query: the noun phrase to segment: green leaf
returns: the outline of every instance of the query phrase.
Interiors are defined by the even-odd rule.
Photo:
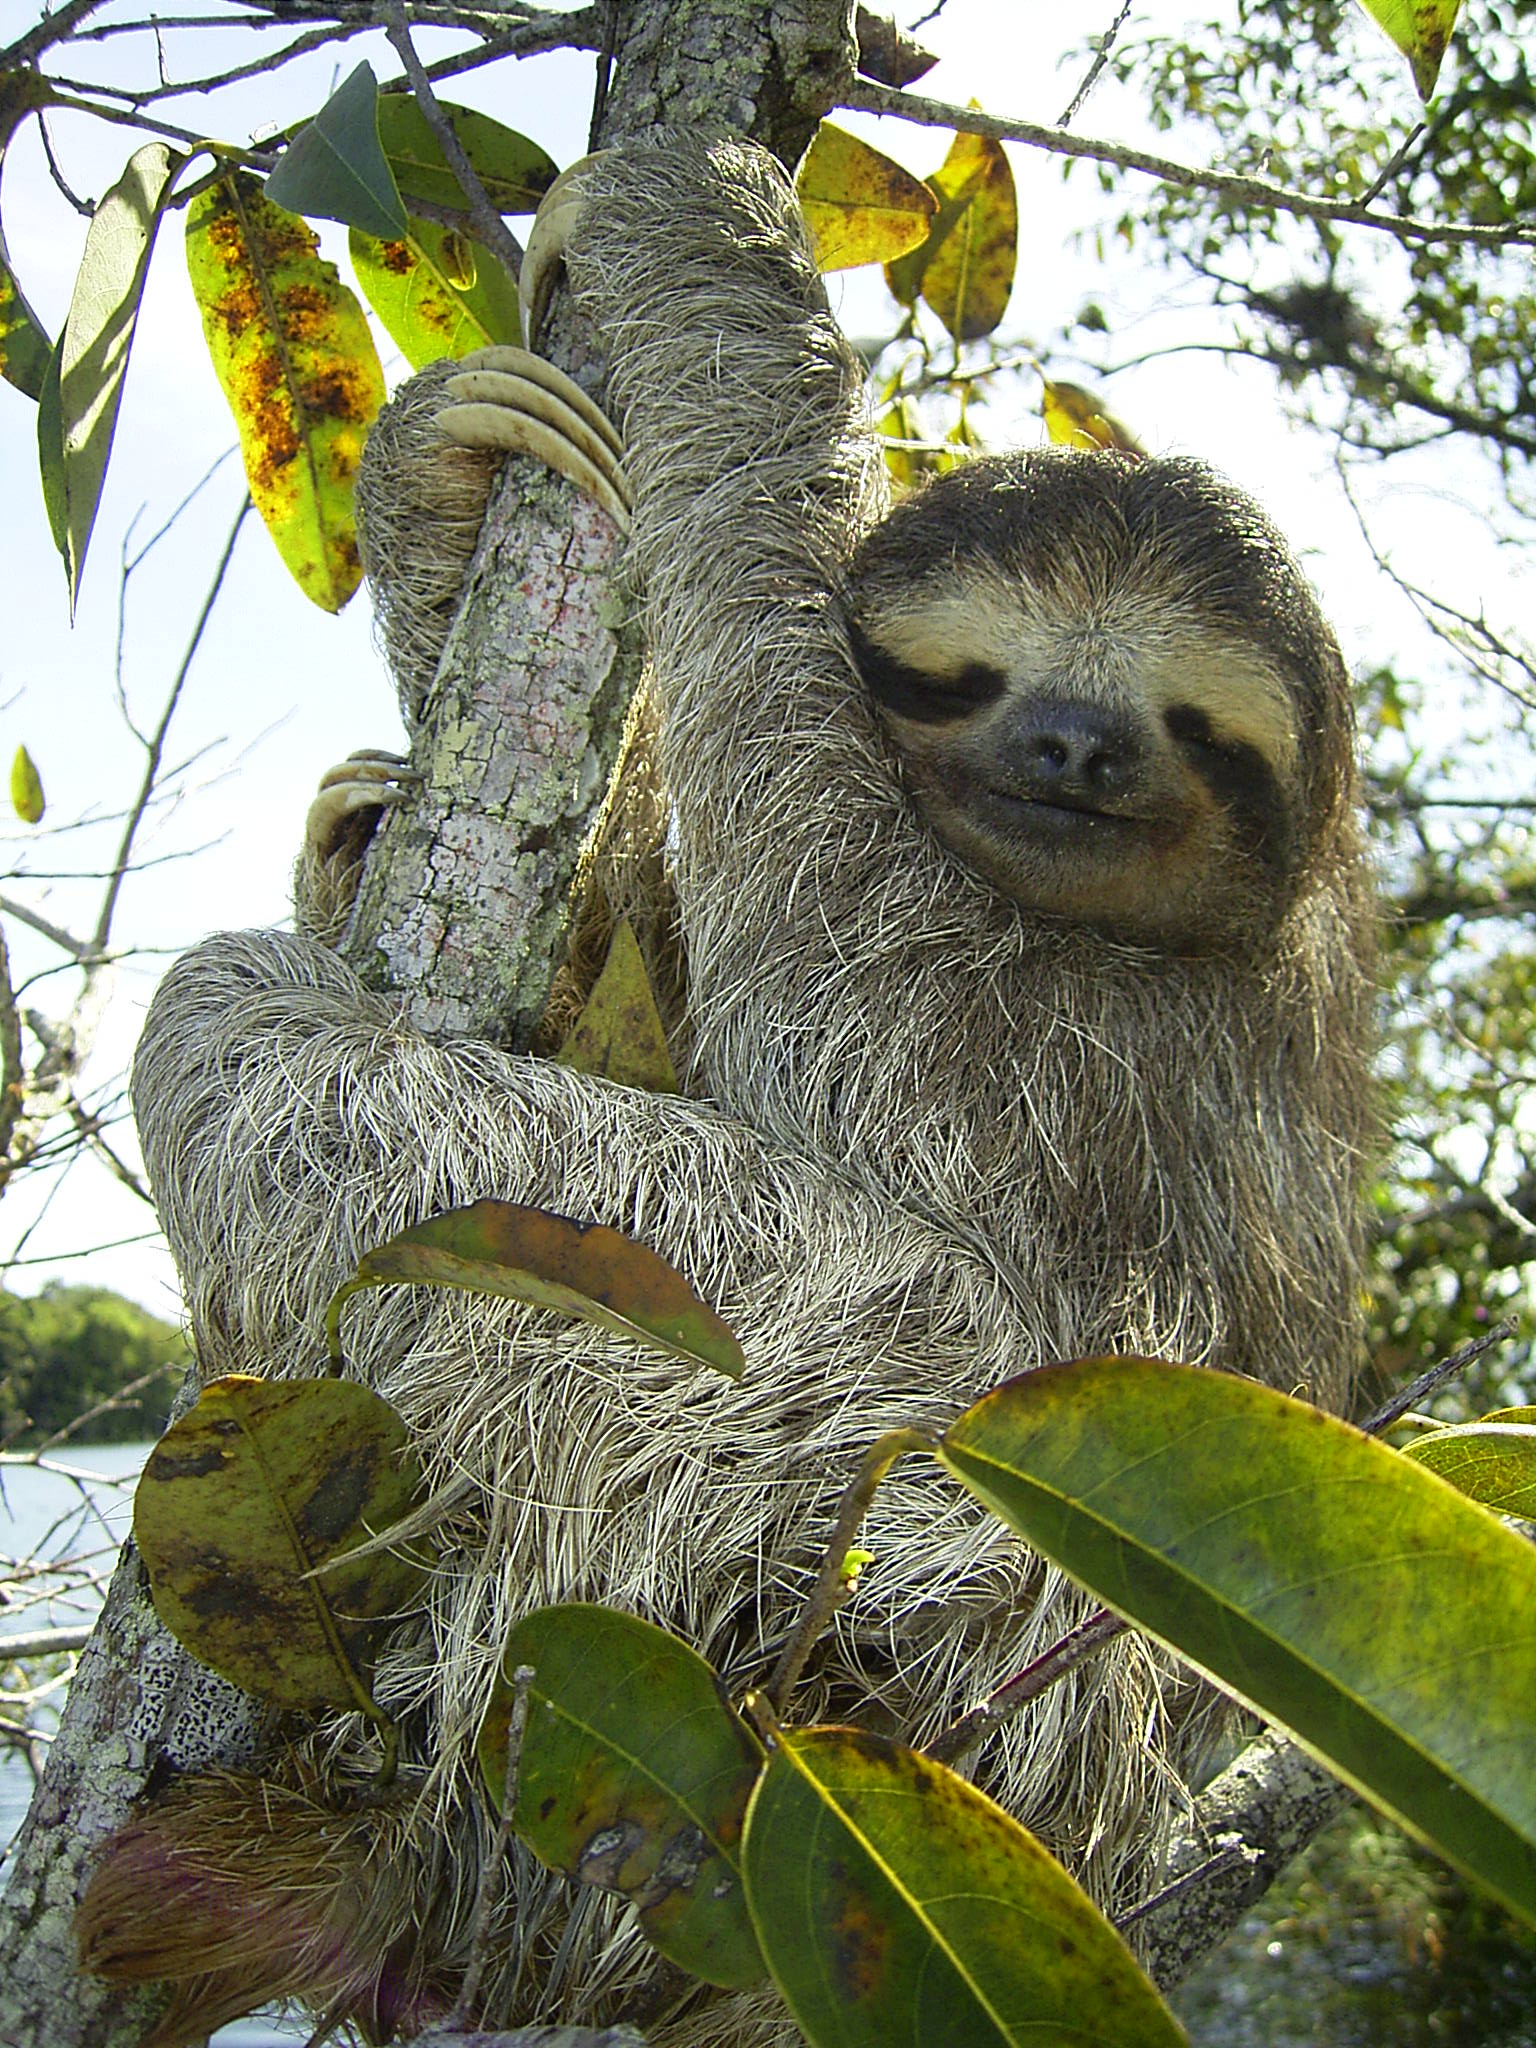
[[[566,1067],[653,1092],[677,1092],[678,1085],[664,1031],[639,946],[627,918],[615,926],[604,966],[574,1026],[556,1056]]]
[[[0,228],[0,376],[35,400],[40,398],[53,347],[43,327],[31,309],[14,274]]]
[[[361,1289],[397,1283],[442,1286],[530,1303],[572,1315],[686,1362],[707,1364],[735,1379],[745,1367],[739,1343],[721,1319],[696,1297],[678,1272],[645,1246],[605,1226],[582,1223],[539,1209],[485,1199],[407,1229],[360,1259],[355,1274],[333,1297],[326,1314],[332,1357],[340,1361],[339,1316],[345,1301]]]
[[[377,81],[369,63],[360,63],[316,116],[291,142],[265,185],[268,201],[293,213],[332,219],[385,239],[404,237],[408,229],[405,209],[380,141]]]
[[[1404,55],[1408,57],[1417,91],[1426,102],[1434,92],[1441,64],[1459,13],[1460,0],[1362,0],[1362,5]]]
[[[445,357],[459,358],[480,347],[498,344],[521,345],[521,327],[516,286],[496,259],[460,232],[412,217],[408,239],[384,242],[352,229],[348,242],[351,259],[361,290],[414,370]]]
[[[195,1407],[166,1433],[150,1456],[135,1495],[134,1534],[149,1572],[155,1609],[166,1626],[201,1661],[250,1692],[285,1706],[313,1710],[327,1704],[379,1715],[366,1690],[381,1629],[420,1599],[425,1566],[409,1554],[382,1550],[345,1562],[353,1551],[407,1514],[420,1483],[399,1414],[366,1386],[332,1379],[272,1381],[232,1375],[208,1384]]]
[[[136,150],[123,175],[99,203],[90,226],[58,352],[58,415],[60,459],[56,468],[51,447],[43,451],[44,492],[65,563],[73,609],[104,481],[160,207],[174,168],[183,162],[157,141]],[[52,396],[48,394],[48,429],[53,427]],[[45,423],[40,410],[40,437]]]
[[[14,756],[11,771],[11,800],[16,815],[24,823],[35,824],[41,821],[45,812],[45,797],[39,773],[25,745],[19,745]]]
[[[67,558],[68,543],[67,494],[64,456],[60,373],[63,339],[62,333],[47,363],[38,399],[37,434],[41,491],[53,541],[60,554]]]
[[[314,234],[298,217],[269,202],[252,179],[234,175],[200,195],[188,209],[187,264],[214,368],[237,423],[250,492],[287,568],[313,603],[339,612],[361,579],[353,504],[353,485],[367,431],[384,398],[383,376],[366,317],[331,265],[320,260]]]
[[[519,1621],[509,1637],[499,1682],[476,1745],[480,1767],[494,1799],[503,1802],[513,1674],[521,1666],[533,1669],[513,1820],[517,1833],[546,1864],[633,1900],[646,1937],[673,1962],[712,1985],[740,1988],[765,1975],[741,1889],[739,1846],[745,1806],[764,1759],[756,1737],[729,1705],[710,1665],[682,1641],[647,1622],[598,1606],[572,1605],[541,1609]]]
[[[897,2042],[959,2048],[1172,2048],[1186,2038],[1121,1940],[1063,1869],[1018,1823],[946,1767],[859,1730],[812,1729],[782,1733],[749,1805],[743,1856],[748,1902],[763,1954],[800,2027],[815,2048],[889,2048]]]
[[[900,165],[851,134],[823,120],[796,174],[796,190],[818,269],[824,272],[876,262],[889,263],[924,241],[938,207],[932,190]]]
[[[40,399],[54,346],[29,305],[12,268],[3,229],[0,224],[0,375],[34,400]],[[23,70],[0,75],[0,175],[6,150],[18,125],[27,114],[50,103],[54,95],[45,78],[37,71]]]
[[[533,212],[554,180],[558,167],[540,146],[483,113],[439,101],[492,206],[501,214]],[[404,93],[385,93],[378,103],[378,133],[396,182],[407,203],[419,201],[463,212],[468,200],[417,102]]]
[[[1402,1454],[1439,1475],[1461,1492],[1495,1512],[1536,1521],[1536,1424],[1495,1423],[1486,1418],[1476,1423],[1427,1433],[1405,1444]]]
[[[1228,1375],[1144,1360],[1098,1359],[1036,1371],[1010,1382],[972,1407],[941,1439],[939,1458],[972,1492],[1106,1602],[1293,1733],[1324,1762],[1525,1917],[1536,1920],[1536,1549],[1412,1461],[1303,1403]]]

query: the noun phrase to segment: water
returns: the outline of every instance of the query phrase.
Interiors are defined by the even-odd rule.
[[[0,1636],[45,1628],[89,1626],[101,1604],[94,1580],[106,1581],[130,1525],[133,1487],[151,1446],[147,1443],[65,1448],[49,1456],[44,1467],[0,1463]],[[24,1818],[34,1789],[31,1771],[20,1751],[0,1748],[0,1844],[9,1844]],[[311,2031],[273,2016],[259,2016],[226,2026],[213,2036],[212,2048],[291,2048]],[[57,1705],[49,1701],[41,1717],[47,1726],[57,1722]]]

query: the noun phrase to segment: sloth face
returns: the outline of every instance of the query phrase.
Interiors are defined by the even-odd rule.
[[[850,635],[855,661],[902,761],[905,786],[937,837],[1024,907],[1089,926],[1119,939],[1176,953],[1235,949],[1274,926],[1349,804],[1352,730],[1347,682],[1335,645],[1283,544],[1249,500],[1196,465],[1047,452],[958,471],[907,502],[863,543],[853,565]]]

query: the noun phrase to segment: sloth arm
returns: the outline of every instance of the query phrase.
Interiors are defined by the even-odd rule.
[[[663,708],[663,777],[676,805],[671,867],[688,943],[691,1017],[699,1037],[694,1085],[764,1127],[836,1153],[840,1133],[815,1121],[830,1095],[823,1075],[798,1063],[809,990],[840,1033],[880,1033],[883,1019],[870,1013],[869,974],[888,964],[891,997],[904,995],[903,946],[919,933],[933,875],[923,829],[905,802],[849,654],[841,605],[844,567],[856,538],[886,509],[885,467],[866,420],[863,371],[829,312],[787,179],[771,157],[740,143],[675,142],[595,160],[578,174],[582,206],[565,252],[571,285],[609,355],[609,404],[621,431],[633,507],[631,557],[644,598],[645,634]]]

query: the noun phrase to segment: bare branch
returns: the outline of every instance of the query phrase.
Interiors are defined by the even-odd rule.
[[[1143,1910],[1139,1942],[1154,1982],[1167,1991],[1224,1939],[1291,1860],[1353,1797],[1349,1790],[1285,1736],[1270,1730],[1248,1746],[1201,1794],[1171,1843],[1167,1866],[1170,1882]],[[1198,1873],[1200,1881],[1187,1886],[1179,1881]]]
[[[1107,1609],[1098,1609],[1030,1664],[948,1728],[927,1749],[926,1754],[940,1762],[953,1765],[1058,1680],[1130,1625]]]
[[[0,1639],[0,1662],[44,1657],[79,1650],[91,1639],[92,1627],[59,1627],[9,1634]]]
[[[45,114],[40,109],[38,120],[39,135],[50,174],[56,187],[66,201],[79,215],[88,220],[94,216],[94,208],[85,200],[76,194],[65,177],[55,156]]]
[[[20,1019],[11,983],[8,947],[0,930],[0,1169],[9,1161],[11,1141],[24,1102],[24,1081]]]
[[[1061,129],[982,113],[976,109],[905,94],[866,80],[856,80],[841,98],[844,106],[873,114],[894,116],[922,125],[951,128],[1021,144],[1055,154],[1113,165],[1180,187],[1209,192],[1230,203],[1370,228],[1406,241],[1460,244],[1489,248],[1536,247],[1536,227],[1453,224],[1377,212],[1360,202],[1326,200],[1253,178],[1187,165],[1121,144],[1072,136]]]
[[[419,107],[467,199],[477,235],[515,281],[521,272],[522,249],[497,209],[492,204],[457,135],[452,123],[437,99],[428,76],[416,54],[401,6],[394,4],[387,9],[387,36],[401,61]]]
[[[1088,70],[1059,119],[1058,126],[1064,129],[1069,127],[1104,70],[1116,39],[1131,12],[1131,0],[1123,1],[1109,28],[1097,42],[1094,56]]]
[[[1457,1375],[1491,1348],[1514,1337],[1519,1327],[1516,1318],[1508,1318],[1429,1368],[1385,1403],[1360,1425],[1368,1434],[1379,1434],[1415,1406],[1425,1395],[1444,1382]]]
[[[24,924],[74,959],[85,965],[98,957],[98,950],[91,941],[79,939],[64,929],[9,895],[0,893],[0,911]]]
[[[71,1100],[68,1112],[75,1131],[116,1180],[152,1208],[153,1199],[141,1176],[123,1160],[106,1140],[102,1120],[90,1112],[77,1100]]]
[[[122,882],[132,863],[134,840],[158,785],[165,741],[195,655],[226,576],[243,523],[252,506],[248,495],[243,498],[157,724],[146,745],[146,762],[138,794],[130,808],[97,920],[93,943],[96,952],[105,951]]]
[[[19,69],[32,64],[41,52],[54,45],[71,39],[77,26],[105,4],[105,0],[65,0],[65,4],[57,8],[31,27],[14,43],[0,51],[0,67],[6,70]]]

